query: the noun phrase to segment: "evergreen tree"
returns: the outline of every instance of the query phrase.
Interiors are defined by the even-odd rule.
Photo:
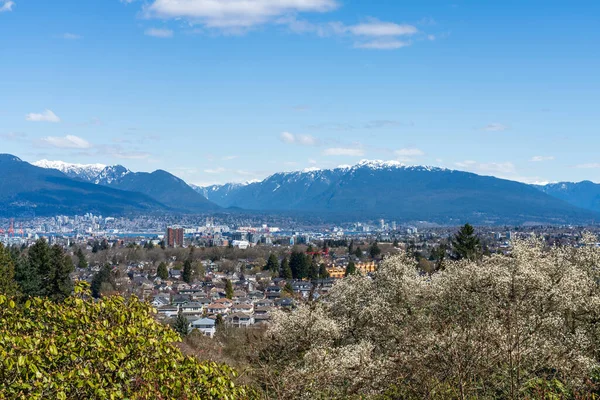
[[[280,277],[287,280],[292,279],[293,277],[292,271],[287,258],[288,257],[284,257],[281,263],[280,272]]]
[[[29,257],[24,254],[21,254],[15,263],[15,279],[19,287],[19,291],[26,296],[41,296],[41,279],[36,269],[29,261]]]
[[[320,269],[316,257],[312,257],[311,263],[309,269],[309,279],[311,280],[315,280],[319,278],[319,273]]]
[[[92,253],[97,253],[100,249],[100,245],[98,241],[97,240],[93,242],[92,249]]]
[[[58,245],[53,245],[49,251],[49,265],[46,274],[42,275],[42,293],[46,296],[55,301],[62,301],[67,297],[71,295],[73,290],[73,283],[69,274],[74,271],[74,266],[71,257],[66,255],[62,247]]]
[[[355,241],[351,240],[349,245],[348,248],[348,254],[354,254],[354,242]]]
[[[453,258],[457,260],[466,259],[473,261],[477,259],[481,256],[481,247],[480,240],[477,236],[473,227],[469,224],[465,224],[454,237],[452,241],[452,248]]]
[[[363,253],[361,249],[359,248],[361,247],[357,247],[354,253],[355,256],[360,259],[361,258],[363,257]]]
[[[323,263],[321,263],[319,269],[319,278],[324,279],[325,279],[329,278],[329,274],[327,270],[326,265]]]
[[[181,307],[178,311],[177,317],[176,318],[172,325],[172,327],[175,331],[179,333],[181,337],[184,337],[188,335],[190,330],[189,325],[187,318],[183,315],[182,309]]]
[[[228,279],[226,279],[225,284],[226,284],[225,287],[226,298],[231,299],[233,298],[234,294],[234,292],[231,281]]]
[[[88,264],[84,253],[83,252],[81,248],[78,248],[78,249],[75,254],[78,260],[77,268],[84,269],[88,268]]]
[[[308,275],[310,265],[305,254],[302,252],[295,250],[293,250],[290,257],[290,262],[289,262],[293,279],[305,279]]]
[[[355,275],[357,272],[356,267],[354,262],[350,261],[346,269],[345,274],[346,277],[350,275]]]
[[[377,257],[381,254],[381,250],[378,246],[377,242],[374,242],[370,247],[369,251],[371,258],[375,259]]]
[[[282,291],[290,296],[293,296],[294,294],[293,287],[292,289],[291,283],[287,282],[284,287]]]
[[[393,242],[393,247],[396,247],[396,249],[399,245],[399,243],[398,239],[395,238]]]
[[[1,242],[0,245],[0,293],[5,295],[12,296],[16,294],[18,290],[18,286],[14,278],[15,273],[14,266],[13,258],[11,256],[9,249],[5,248]]]
[[[187,283],[191,283],[192,281],[193,276],[192,263],[190,258],[187,258],[185,262],[184,263],[182,275],[183,280]]]
[[[103,290],[114,290],[115,286],[115,282],[114,275],[112,271],[112,267],[108,265],[104,265],[94,276],[91,283],[92,296],[96,298],[100,298],[102,294]]]
[[[158,267],[157,270],[157,276],[163,280],[164,280],[168,279],[168,275],[169,277],[167,266],[165,262],[161,262]]]
[[[224,320],[222,315],[221,314],[217,314],[215,321],[215,329],[219,330],[223,327],[224,323]]]
[[[274,274],[277,274],[279,270],[279,263],[277,257],[274,253],[271,253],[265,266],[263,269],[266,270],[270,271]]]

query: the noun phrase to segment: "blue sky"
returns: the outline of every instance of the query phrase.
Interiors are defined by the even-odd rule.
[[[0,0],[0,152],[13,154],[32,162],[43,158],[78,163],[122,164],[135,171],[168,170],[195,185],[257,179],[278,171],[352,164],[362,159],[380,159],[453,168],[529,182],[589,179],[600,183],[600,50],[600,1],[543,1],[257,0]]]

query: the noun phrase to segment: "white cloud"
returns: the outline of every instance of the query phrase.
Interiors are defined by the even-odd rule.
[[[385,39],[383,40],[376,40],[365,42],[358,42],[354,44],[355,48],[363,49],[384,50],[393,50],[405,47],[410,46],[411,43],[409,42],[397,40],[391,40]]]
[[[226,169],[222,167],[218,167],[220,168],[210,169],[205,169],[204,172],[210,174],[218,174],[226,172]]]
[[[586,169],[595,169],[600,168],[600,163],[587,163],[583,164],[579,164],[575,166],[575,168]]]
[[[402,25],[394,23],[380,21],[376,19],[370,19],[369,22],[359,24],[345,27],[346,30],[352,34],[358,36],[370,36],[374,37],[389,36],[395,37],[396,36],[412,35],[417,33],[418,29],[414,26],[404,24]]]
[[[52,111],[48,109],[41,113],[31,113],[26,115],[26,119],[27,121],[38,122],[48,122],[57,123],[61,121],[59,117]]]
[[[555,157],[553,156],[535,156],[530,159],[531,162],[536,162],[551,161],[555,159]]]
[[[92,147],[91,143],[80,137],[72,135],[68,135],[63,137],[55,137],[51,136],[47,137],[41,139],[42,142],[53,147],[67,149],[88,149]]]
[[[68,40],[74,40],[81,39],[82,37],[81,35],[70,33],[65,33],[59,36],[62,38]]]
[[[364,155],[364,151],[362,149],[350,148],[329,148],[324,150],[323,155],[328,156],[353,156],[360,157]]]
[[[197,23],[212,28],[247,28],[271,22],[282,16],[305,12],[318,12],[322,13],[331,11],[337,8],[339,4],[334,0],[218,0],[155,0],[145,8],[145,16],[150,17],[168,19],[183,18],[192,23]]]
[[[173,31],[169,29],[149,28],[143,33],[147,36],[155,37],[160,38],[172,38],[173,36]]]
[[[422,156],[425,154],[422,150],[415,148],[404,148],[406,149],[401,149],[397,150],[394,152],[397,156],[402,157],[411,157]]]
[[[456,162],[455,165],[459,168],[463,169],[480,174],[499,174],[506,177],[506,174],[512,174],[516,173],[516,169],[513,163],[509,162],[503,162],[499,163],[497,162],[481,163],[470,160],[460,162]]]
[[[14,1],[6,0],[0,0],[0,13],[3,12],[7,12],[12,11],[13,7],[15,6],[15,2]]]
[[[508,126],[505,125],[500,123],[491,123],[481,129],[485,130],[483,131],[494,132],[504,131],[508,129]]]
[[[280,139],[285,143],[291,144],[295,144],[307,146],[314,146],[319,143],[318,139],[310,135],[295,134],[288,132],[282,132],[280,135]]]

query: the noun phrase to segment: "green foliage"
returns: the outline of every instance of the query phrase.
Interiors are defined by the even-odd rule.
[[[291,268],[288,261],[287,257],[284,257],[284,258],[281,263],[280,270],[280,277],[284,279],[292,279],[293,277]]]
[[[41,278],[35,268],[30,262],[29,257],[22,253],[15,262],[15,273],[14,277],[21,293],[25,296],[36,296],[41,294]]]
[[[74,271],[74,266],[70,257],[64,253],[64,251],[60,245],[53,245],[50,249],[49,253],[50,255],[49,264],[44,274],[42,274],[42,294],[56,301],[63,301],[66,297],[71,295],[73,290],[73,284],[69,274]]]
[[[475,232],[474,228],[469,224],[465,224],[455,236],[452,242],[452,248],[454,257],[456,260],[467,259],[473,261],[480,257],[481,253],[481,246],[480,241]]]
[[[13,399],[174,399],[257,399],[255,392],[247,388],[238,386],[231,380],[237,375],[231,368],[211,362],[199,362],[196,358],[184,356],[176,345],[181,337],[169,327],[161,324],[153,318],[153,307],[133,296],[128,299],[115,296],[96,301],[92,300],[86,283],[79,283],[75,291],[77,295],[66,298],[63,303],[57,303],[41,298],[31,298],[21,307],[10,297],[0,295],[0,398]]]
[[[381,250],[378,246],[377,242],[375,242],[370,246],[369,251],[370,256],[371,256],[373,259],[377,257],[381,254]]]
[[[0,294],[14,295],[18,292],[18,287],[14,279],[15,272],[14,268],[14,264],[9,249],[5,248],[1,242],[0,244]]]
[[[88,263],[84,254],[81,248],[78,248],[78,249],[75,254],[78,260],[77,268],[84,269],[85,269],[88,267]]]
[[[177,315],[176,319],[173,322],[173,326],[172,324],[173,329],[183,337],[187,336],[189,334],[190,330],[189,324],[187,320],[183,314],[182,309],[180,308]]]
[[[273,274],[277,274],[279,271],[279,263],[277,257],[274,253],[271,253],[265,266],[264,269],[265,270],[271,271]]]
[[[358,247],[357,247],[354,252],[354,254],[358,259],[359,257],[359,259],[363,257],[363,253],[361,249]]]
[[[352,261],[351,260],[346,268],[345,273],[345,275],[346,277],[352,275],[356,275],[357,272],[355,263]]]
[[[169,274],[168,271],[167,266],[165,262],[161,262],[158,267],[157,270],[157,276],[164,280],[168,279]]]
[[[234,292],[231,281],[228,279],[226,279],[225,282],[225,288],[226,298],[231,299],[233,298]]]
[[[321,279],[325,279],[330,277],[328,272],[324,263],[321,263],[319,267],[319,278]]]
[[[291,254],[289,263],[291,270],[293,279],[302,279],[308,277],[309,273],[310,262],[307,257],[303,252],[297,250],[293,250]]]
[[[91,289],[93,297],[100,298],[101,294],[105,293],[108,288],[108,291],[113,291],[115,287],[115,278],[110,265],[104,265],[94,276],[91,283]]]
[[[185,262],[184,263],[182,275],[183,280],[187,283],[191,283],[193,278],[193,270],[192,263],[190,258],[187,258]]]

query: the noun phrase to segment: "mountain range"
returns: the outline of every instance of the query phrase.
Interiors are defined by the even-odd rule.
[[[420,220],[451,224],[469,221],[482,224],[561,223],[579,223],[592,222],[599,218],[594,212],[577,207],[545,193],[530,185],[472,173],[433,167],[415,166],[404,166],[397,162],[371,161],[364,160],[356,165],[322,170],[313,169],[297,172],[275,174],[260,182],[241,185],[217,185],[196,189],[211,201],[223,207],[236,207],[250,210],[299,212],[320,215],[326,214],[332,218],[357,218],[364,216],[410,221]]]
[[[600,218],[600,186],[591,182],[550,184],[545,186],[537,186],[466,172],[426,166],[404,166],[397,162],[362,161],[356,165],[327,169],[312,169],[274,174],[261,181],[200,187],[192,185],[165,171],[133,172],[121,165],[79,164],[42,160],[31,165],[11,155],[0,155],[0,215],[26,214],[49,215],[94,212],[113,214],[164,212],[194,214],[215,212],[225,209],[295,214],[333,220],[346,220],[383,218],[401,221],[425,221],[449,224],[468,222],[480,224],[521,224],[525,223],[554,224],[572,223],[579,224],[593,223]],[[32,182],[25,186],[21,182]]]
[[[58,170],[73,179],[126,191],[142,193],[167,207],[181,212],[192,213],[201,213],[219,210],[219,207],[211,203],[203,196],[198,193],[181,179],[163,170],[158,170],[151,173],[141,172],[133,172],[121,165],[108,166],[101,164],[74,164],[57,161],[42,160],[32,164],[39,167]]]

